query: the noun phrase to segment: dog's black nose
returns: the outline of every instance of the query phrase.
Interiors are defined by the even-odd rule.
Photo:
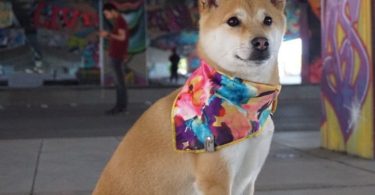
[[[251,43],[256,50],[261,51],[266,51],[268,49],[269,45],[268,39],[263,37],[256,37],[258,38],[254,38],[251,42]]]

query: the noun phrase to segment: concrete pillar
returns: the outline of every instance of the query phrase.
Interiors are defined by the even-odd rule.
[[[100,82],[102,87],[106,86],[105,85],[105,60],[104,43],[104,39],[105,38],[101,37],[99,39],[99,59],[100,75]],[[103,0],[98,0],[98,6],[99,24],[99,30],[104,30],[104,24],[103,5]]]
[[[373,75],[373,50],[374,22],[372,14],[372,10],[374,5],[374,0],[322,0],[322,31],[323,63],[322,94],[323,114],[321,130],[321,139],[322,147],[330,150],[343,152],[369,159],[374,159],[374,137],[375,133],[374,126],[374,98]]]

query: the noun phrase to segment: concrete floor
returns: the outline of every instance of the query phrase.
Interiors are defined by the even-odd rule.
[[[171,89],[161,91],[141,92],[132,96],[129,113],[116,116],[105,116],[104,111],[110,107],[109,95],[105,95],[105,100],[95,100],[79,101],[80,98],[84,99],[95,98],[104,92],[88,91],[81,96],[74,93],[58,92],[39,94],[38,90],[29,92],[21,91],[0,91],[0,147],[0,195],[83,195],[90,194],[104,166],[126,131],[150,104]],[[281,97],[277,113],[275,117],[276,125],[276,132],[269,157],[257,183],[257,195],[334,195],[338,194],[349,195],[355,194],[368,195],[373,195],[375,191],[375,162],[360,159],[326,151],[319,148],[319,139],[320,104],[318,98],[295,97],[299,94],[307,94],[299,92],[294,94],[286,89],[286,96]],[[29,95],[23,98],[19,94]],[[55,102],[50,94],[54,94]]]
[[[66,95],[54,102],[50,100],[44,100],[38,96],[34,98],[32,94],[17,94],[17,99],[26,95],[28,99],[14,103],[7,101],[0,102],[0,139],[21,139],[44,138],[90,137],[107,136],[123,136],[130,127],[147,108],[159,97],[164,96],[164,93],[153,95],[157,97],[150,96],[134,98],[129,105],[129,114],[126,115],[110,116],[105,115],[105,111],[111,107],[110,100],[91,102],[82,102]],[[320,127],[320,103],[319,99],[295,99],[281,98],[274,118],[277,132],[292,131],[318,131]],[[99,95],[95,94],[87,94],[86,98]],[[58,98],[54,95],[51,99]],[[0,90],[0,97],[3,95]]]
[[[0,140],[0,195],[86,195],[90,194],[93,189],[102,169],[118,144],[121,137],[95,137],[90,138],[60,138]],[[364,195],[373,195],[375,191],[375,165],[374,161],[368,161],[333,153],[319,149],[319,134],[315,132],[283,132],[275,134],[270,155],[262,172],[257,182],[257,195],[307,195],[311,194],[328,195],[340,194],[347,195],[359,194]]]

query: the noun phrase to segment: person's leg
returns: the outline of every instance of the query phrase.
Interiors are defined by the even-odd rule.
[[[125,110],[127,109],[128,99],[126,84],[125,79],[124,67],[122,62],[121,61],[120,66],[116,67],[118,68],[117,73],[118,74],[117,79],[116,92],[117,90],[117,100],[116,105],[117,107]]]
[[[170,82],[173,82],[174,75],[174,71],[172,66],[170,69]]]
[[[124,77],[123,67],[122,64],[122,60],[118,59],[111,59],[111,64],[114,76],[116,88],[116,102],[115,109],[119,111],[122,111],[126,109],[127,103],[127,95]]]
[[[174,65],[172,65],[171,70],[171,74],[170,81],[173,82],[173,80],[176,80],[177,83],[177,67]]]
[[[176,83],[178,83],[178,71],[176,71],[175,74]]]
[[[176,83],[178,82],[178,74],[177,69],[174,73],[174,76],[173,76]]]

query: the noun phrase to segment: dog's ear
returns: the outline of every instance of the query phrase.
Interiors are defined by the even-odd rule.
[[[218,4],[219,0],[198,0],[199,2],[199,6],[201,10],[201,11],[210,9],[216,7],[218,7]]]
[[[274,6],[280,10],[284,10],[286,5],[286,0],[271,0],[271,2]]]

